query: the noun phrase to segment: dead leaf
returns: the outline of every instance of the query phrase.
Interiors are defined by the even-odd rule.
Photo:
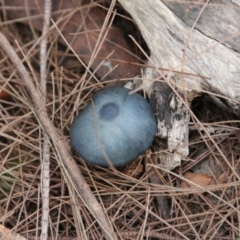
[[[203,187],[211,185],[214,183],[214,178],[206,174],[200,173],[198,173],[186,172],[184,175],[185,178],[190,181],[194,183]],[[183,181],[181,183],[181,188],[188,188],[192,186],[187,183],[188,182]]]
[[[76,53],[79,54],[81,59],[88,65],[97,42],[106,16],[106,11],[92,4],[87,5],[88,1],[84,1],[85,5],[79,6],[73,2],[75,1],[63,0],[61,1],[53,1],[52,6],[52,18],[59,28],[64,37]],[[96,70],[97,75],[101,78],[106,75],[105,80],[125,78],[131,78],[138,74],[138,66],[130,63],[138,63],[137,59],[131,54],[131,50],[120,29],[110,27],[109,31],[106,38],[101,46],[97,55],[92,63],[89,67],[93,70]],[[6,14],[11,18],[20,22],[27,24],[39,31],[42,31],[44,2],[43,0],[36,1],[28,0],[5,0],[3,4],[5,7]],[[58,41],[67,46],[62,37],[58,37]],[[103,64],[100,63],[111,54],[110,58]],[[119,66],[114,71],[110,71],[117,65]],[[76,59],[76,61],[79,66],[79,62]],[[65,65],[64,62],[59,64]],[[55,29],[53,33],[57,33]]]

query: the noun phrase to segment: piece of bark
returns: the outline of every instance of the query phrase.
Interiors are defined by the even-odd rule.
[[[150,99],[150,104],[157,118],[158,128],[156,135],[163,139],[167,139],[167,146],[168,152],[165,151],[166,148],[162,148],[162,146],[157,146],[160,148],[157,151],[161,152],[156,159],[156,164],[159,164],[170,170],[176,167],[181,165],[181,160],[187,156],[189,152],[188,143],[188,135],[189,129],[188,125],[190,117],[189,108],[188,104],[184,101],[184,96],[180,93],[176,94],[170,86],[162,80],[160,81],[152,81],[154,83],[146,84],[147,81],[143,80],[143,84],[146,92]],[[158,74],[154,68],[146,68],[143,74],[145,79],[157,79]],[[138,88],[141,84],[139,80],[135,80],[135,88]]]
[[[175,149],[173,153],[168,169],[173,169],[169,166],[176,166],[175,162],[179,162],[179,158],[183,158],[188,154],[187,146],[183,146],[188,142],[188,125],[188,104],[186,100],[191,101],[194,97],[207,92],[215,102],[224,108],[234,112],[240,115],[240,83],[239,79],[240,67],[239,49],[234,51],[228,47],[231,43],[225,44],[221,42],[222,34],[215,38],[212,35],[200,32],[184,22],[161,1],[155,0],[143,1],[145,0],[118,0],[127,12],[128,11],[135,21],[141,32],[150,50],[151,55],[147,65],[153,67],[145,69],[143,77],[143,88],[150,98],[155,99],[155,103],[161,106],[155,106],[158,112],[157,116],[169,116],[165,120],[158,119],[159,132],[163,132],[167,135],[168,145],[171,150],[171,144],[178,146],[181,152],[186,152],[182,156],[178,153],[174,158]],[[187,115],[180,120],[178,124],[174,124],[173,120],[176,112],[171,110],[171,101],[163,100],[169,103],[169,108],[160,100],[167,97],[176,98],[178,108],[177,110]],[[170,86],[172,92],[162,86],[155,89],[157,85],[153,85],[153,80],[158,81],[163,81]],[[233,16],[229,15],[227,16],[236,22],[234,32],[239,32],[240,26]],[[179,132],[181,136],[171,138],[171,132]],[[239,15],[239,8],[233,8],[231,12]],[[210,19],[218,11],[209,11]],[[171,8],[177,4],[172,2]],[[225,4],[218,7],[223,9]],[[229,20],[229,27],[233,26]],[[175,143],[168,143],[175,140]],[[220,3],[227,4],[226,1]],[[237,48],[237,43],[233,48]],[[210,4],[215,2],[209,1]],[[202,7],[206,7],[202,3]],[[225,19],[221,18],[222,22]],[[178,96],[185,96],[183,98]],[[203,3],[201,1],[196,2]]]
[[[86,5],[78,6],[73,1],[63,0],[64,1],[52,0],[52,13],[53,19],[57,24],[65,38],[75,52],[80,55],[80,58],[88,65],[93,52],[99,37],[100,32],[106,17],[106,11],[91,4],[87,5],[85,0]],[[138,66],[130,63],[137,63],[138,61],[131,53],[130,49],[127,42],[124,38],[122,32],[118,28],[111,27],[98,53],[90,67],[94,72],[95,70],[100,79],[106,76],[103,80],[118,80],[121,78],[130,78],[135,76],[138,71]],[[28,0],[24,1],[18,0],[3,0],[4,11],[10,18],[29,25],[38,31],[42,31],[43,19],[43,11],[44,1],[36,1]],[[65,41],[59,36],[59,42],[66,45]],[[99,66],[104,59],[106,60],[99,69]],[[117,65],[119,66],[114,71],[110,71]],[[112,53],[112,55],[107,60],[107,56]]]

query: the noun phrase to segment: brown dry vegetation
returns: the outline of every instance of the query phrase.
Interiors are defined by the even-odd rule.
[[[239,117],[224,111],[209,101],[207,96],[202,96],[192,102],[192,111],[203,126],[191,119],[189,142],[190,154],[181,167],[168,172],[154,162],[154,156],[158,151],[157,146],[163,142],[157,138],[152,149],[128,166],[118,170],[106,169],[87,165],[71,151],[83,176],[107,217],[118,239],[238,239],[240,234],[240,208],[239,204],[240,192],[240,127]],[[48,32],[47,67],[47,94],[43,94],[40,84],[40,56],[41,28],[31,21],[27,21],[11,13],[12,8],[17,13],[17,7],[7,8],[2,0],[0,30],[14,48],[34,82],[38,93],[46,100],[46,110],[51,121],[69,143],[69,127],[74,117],[86,104],[92,93],[113,81],[134,77],[144,60],[141,53],[127,37],[129,33],[147,50],[133,23],[122,15],[115,16],[113,25],[109,24],[104,28],[119,29],[113,34],[119,34],[119,46],[132,54],[125,56],[103,52],[92,57],[99,61],[86,68],[79,59],[83,59],[85,64],[89,64],[91,55],[81,43],[71,43],[69,39],[75,36],[85,35],[88,31],[85,24],[82,28],[71,30],[74,35],[65,42],[60,34],[64,30],[51,27]],[[35,113],[33,101],[19,73],[7,54],[0,48],[0,169],[0,239],[7,239],[3,227],[10,229],[9,239],[15,239],[10,235],[16,232],[27,239],[39,239],[41,233],[42,197],[41,185],[43,181],[42,172],[44,168],[42,160],[44,156],[43,145],[44,140],[43,127]],[[75,187],[66,169],[61,155],[54,142],[49,141],[50,151],[49,221],[48,228],[49,239],[104,239],[102,230]],[[111,72],[103,70],[103,61],[107,57],[122,65]],[[110,1],[99,1],[98,11],[104,16],[113,16],[112,11],[107,15],[106,8],[110,8]],[[104,36],[96,48],[109,50],[109,38]],[[68,25],[70,10],[61,10],[61,17],[66,18],[65,25]],[[86,18],[93,3],[85,7]],[[95,40],[88,39],[87,43],[96,44]],[[80,13],[82,8],[73,1]],[[118,4],[118,12],[125,14]],[[93,34],[96,38],[101,28]],[[22,8],[16,0],[14,5]],[[73,47],[74,52],[69,50],[68,46]],[[90,19],[94,23],[94,13]],[[130,26],[126,32],[125,25]],[[83,15],[79,14],[79,22]],[[126,71],[124,66],[129,66]],[[103,27],[104,19],[101,19]],[[78,52],[78,48],[84,50]]]

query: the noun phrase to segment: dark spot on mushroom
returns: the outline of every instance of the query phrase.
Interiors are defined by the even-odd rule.
[[[101,107],[100,111],[99,112],[99,118],[102,120],[110,121],[117,117],[117,116],[119,113],[119,106],[116,104],[112,102],[108,103]]]

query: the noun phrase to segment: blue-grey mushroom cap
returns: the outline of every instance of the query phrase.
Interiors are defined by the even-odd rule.
[[[155,117],[149,104],[142,96],[136,93],[130,95],[128,89],[121,87],[110,87],[101,90],[94,94],[92,99],[85,108],[76,116],[70,129],[70,139],[72,147],[80,157],[88,163],[105,167],[109,167],[109,160],[116,167],[123,166],[132,161],[147,150],[151,145],[157,130],[157,125]]]

